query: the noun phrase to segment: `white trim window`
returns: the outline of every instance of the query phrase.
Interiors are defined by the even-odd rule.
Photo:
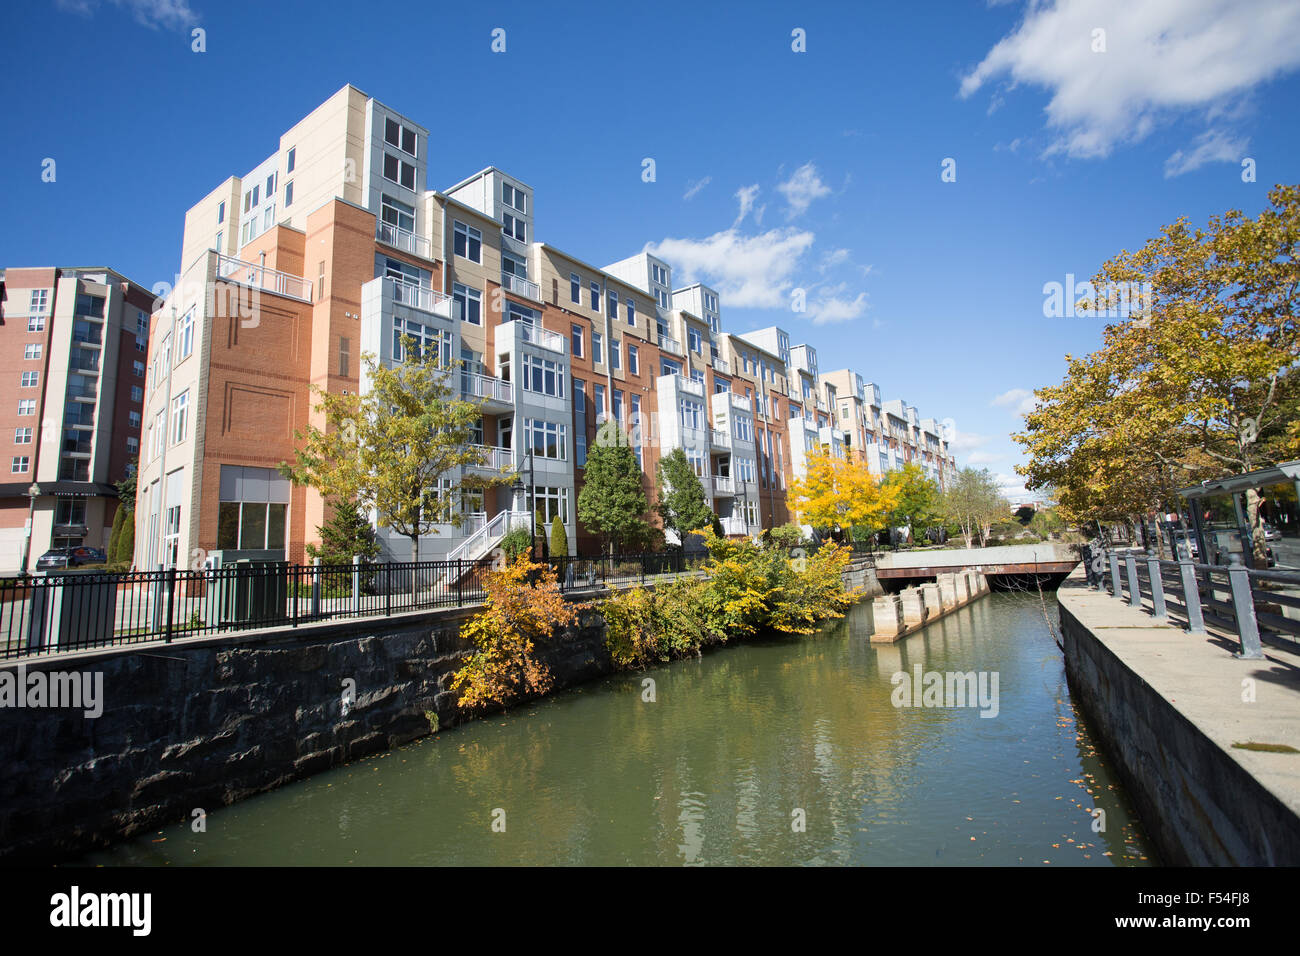
[[[45,328],[45,316],[41,315],[29,316],[27,328],[28,332],[43,332]]]
[[[178,338],[178,350],[177,363],[186,358],[192,353],[193,346],[195,310],[192,306],[179,321]]]
[[[593,364],[604,364],[603,341],[603,334],[593,330],[591,334],[591,339],[592,345],[591,352],[591,356]]]
[[[681,403],[681,421],[683,429],[702,430],[706,421],[704,404],[690,399],[683,399]]]
[[[525,354],[521,359],[522,382],[525,390],[552,397],[564,398],[565,367],[563,363],[533,355]]]
[[[610,366],[612,370],[621,370],[622,342],[618,339],[612,338],[610,344]]]
[[[21,374],[21,388],[38,387],[39,377],[39,373],[35,371],[26,371]]]
[[[29,302],[29,312],[33,314],[45,313],[48,305],[48,289],[35,289],[31,290]]]
[[[417,157],[418,136],[415,130],[389,117],[385,117],[385,130],[384,139],[387,144],[395,147],[413,157]]]
[[[633,299],[629,297],[625,302],[626,308],[626,318],[628,326],[635,327],[636,323],[636,314],[635,303]]]
[[[508,183],[502,182],[502,198],[503,204],[517,210],[518,212],[526,214],[527,212],[526,194],[517,188]]]
[[[628,371],[632,374],[639,374],[639,359],[638,346],[630,344],[628,346]]]
[[[28,456],[14,456],[11,462],[11,473],[16,474],[23,474],[28,472],[30,460]]]
[[[128,412],[128,417],[129,427],[138,429],[141,424],[141,413],[133,410]]]
[[[412,191],[416,190],[416,167],[412,164],[405,161],[385,151],[383,161],[383,177],[387,180]]]
[[[453,246],[455,255],[473,262],[481,264],[482,258],[481,252],[482,236],[481,231],[458,221],[454,221],[454,235]]]
[[[581,300],[582,282],[581,277],[575,273],[571,273],[570,278],[570,295],[572,303],[580,304]]]
[[[35,415],[35,411],[36,403],[35,399],[23,399],[18,402],[18,409],[17,414],[21,416]]]
[[[543,458],[561,461],[567,460],[567,426],[559,423],[529,419],[525,419],[524,436],[524,452],[532,451],[535,458]]]
[[[503,213],[502,217],[503,231],[505,235],[522,243],[526,241],[526,225],[523,220],[508,213]]]
[[[14,444],[31,444],[33,429],[30,427],[15,428],[15,433]]]
[[[188,408],[189,402],[188,389],[179,395],[174,397],[171,404],[172,416],[172,444],[178,444],[186,439],[188,431]]]
[[[461,320],[475,325],[482,325],[482,295],[480,291],[460,284],[453,284],[453,302],[459,306],[459,315]]]
[[[415,208],[411,206],[385,194],[381,194],[381,221],[404,231],[414,233],[415,227]]]
[[[42,352],[42,347],[40,343],[26,343],[24,351],[24,360],[40,360]]]

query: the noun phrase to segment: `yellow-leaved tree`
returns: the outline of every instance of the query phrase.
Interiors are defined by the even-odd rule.
[[[895,509],[900,492],[897,486],[884,483],[871,473],[865,461],[837,457],[824,447],[807,455],[805,475],[790,483],[789,498],[794,503],[801,520],[820,530],[832,529],[837,526],[846,530],[857,528],[870,532],[879,530],[886,526],[889,516]]]

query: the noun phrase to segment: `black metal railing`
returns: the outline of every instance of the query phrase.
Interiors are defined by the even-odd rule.
[[[1296,642],[1300,637],[1300,572],[1247,569],[1239,552],[1228,555],[1228,566],[1199,564],[1186,557],[1174,561],[1160,558],[1157,553],[1133,549],[1117,550],[1091,545],[1082,548],[1088,584],[1114,597],[1127,600],[1131,607],[1147,610],[1154,618],[1180,623],[1188,633],[1205,634],[1208,626],[1239,638],[1240,658],[1262,659],[1262,637]]]

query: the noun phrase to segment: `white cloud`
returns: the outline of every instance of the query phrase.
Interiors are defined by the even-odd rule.
[[[998,78],[1008,77],[1011,85],[1028,84],[1048,88],[1047,123],[1057,136],[1045,153],[1064,153],[1076,157],[1105,157],[1118,144],[1142,139],[1161,121],[1191,111],[1213,116],[1260,84],[1300,65],[1300,4],[1251,0],[1053,0],[1029,5],[1025,17],[1013,32],[999,41],[961,82],[960,94],[964,99]],[[1093,30],[1104,29],[1106,52],[1093,52]]]
[[[815,300],[808,305],[807,316],[816,325],[848,321],[859,318],[868,310],[868,294],[863,292],[852,298],[843,297],[837,294],[830,294]]]
[[[690,200],[711,182],[711,176],[706,176],[700,180],[688,182],[688,187],[683,196],[683,200]]]
[[[187,30],[198,23],[199,17],[191,8],[186,0],[110,0],[113,6],[128,10],[136,21],[142,25],[154,29],[161,27],[169,29]],[[99,0],[56,0],[56,6],[62,10],[88,16],[93,14],[99,4]]]
[[[977,451],[970,454],[967,459],[967,463],[972,466],[990,464],[1003,458],[1004,456],[997,453],[985,451]]]
[[[837,248],[823,255],[822,259],[818,266],[819,271],[823,273],[847,261],[850,255],[850,250],[843,248]]]
[[[1032,497],[1025,487],[1023,478],[1014,474],[1006,474],[998,473],[993,476],[1002,495],[1014,502],[1023,499]]]
[[[831,193],[831,189],[821,179],[813,163],[809,162],[795,170],[789,179],[777,185],[776,189],[784,195],[788,204],[787,218],[792,219],[806,211],[812,202]]]
[[[1014,388],[995,397],[991,402],[993,406],[1010,408],[1014,410],[1016,414],[1025,415],[1033,411],[1037,403],[1032,391],[1020,388]]]
[[[703,239],[669,238],[647,245],[647,251],[673,264],[675,272],[680,270],[686,282],[706,281],[718,291],[726,307],[749,308],[787,308],[790,304],[789,292],[795,284],[792,278],[803,256],[814,242],[814,233],[789,227],[749,236],[742,235],[733,227]]]
[[[739,204],[739,213],[733,224],[733,228],[739,225],[754,208],[755,201],[760,191],[758,183],[739,188],[735,194]],[[761,219],[761,212],[756,215],[756,220]]]
[[[975,433],[964,432],[959,429],[949,420],[945,420],[944,424],[947,431],[950,449],[955,457],[967,457],[978,449],[992,441],[992,437]]]
[[[1166,161],[1164,169],[1165,178],[1173,178],[1195,170],[1211,162],[1223,162],[1238,163],[1245,156],[1249,146],[1249,139],[1235,138],[1221,130],[1213,129],[1201,134],[1195,141],[1194,146],[1190,152],[1179,150],[1172,154]]]

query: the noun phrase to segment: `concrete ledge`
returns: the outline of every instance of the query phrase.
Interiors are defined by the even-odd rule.
[[[897,594],[885,594],[874,599],[873,606],[873,631],[870,638],[871,643],[893,643],[978,598],[988,594],[990,589],[985,575],[977,571],[965,571],[957,574],[941,574],[936,581],[905,589]]]
[[[1266,661],[1245,661],[1234,658],[1235,645],[1221,638],[1192,636],[1114,598],[1086,587],[1083,569],[1076,570],[1057,591],[1067,671],[1074,698],[1080,703],[1122,779],[1148,834],[1166,863],[1181,865],[1300,865],[1300,752],[1242,749],[1234,743],[1300,749],[1300,654],[1271,648]]]

